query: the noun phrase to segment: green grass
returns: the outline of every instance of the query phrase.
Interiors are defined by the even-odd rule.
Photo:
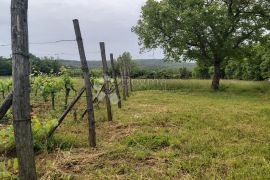
[[[135,86],[135,90],[139,91],[148,90],[178,91],[197,92],[209,92],[209,90],[211,83],[209,80],[193,80],[195,79],[187,80],[183,80],[151,79],[147,79],[143,80],[133,80],[133,82]],[[269,89],[270,83],[268,82],[256,81],[252,81],[230,80],[221,80],[220,84],[220,89],[219,91],[230,93],[235,93],[239,94],[248,93],[270,93],[270,87]]]
[[[270,83],[264,82],[232,81],[222,81],[221,91],[214,92],[209,89],[211,81],[203,80],[167,80],[166,85],[159,85],[142,80],[143,86],[138,82],[134,82],[135,89],[128,101],[124,102],[122,110],[113,105],[114,123],[106,122],[106,112],[103,104],[100,104],[100,108],[95,110],[98,149],[89,149],[87,143],[87,119],[75,122],[71,113],[56,133],[56,144],[63,142],[64,148],[50,152],[44,152],[37,156],[37,163],[39,178],[48,179],[143,179],[270,179]],[[48,109],[47,113],[42,111],[48,104],[39,104],[36,98],[36,105],[34,109],[39,116],[48,117],[58,116],[61,111],[61,107],[54,111]],[[83,98],[75,107],[79,116],[85,108],[85,102]]]

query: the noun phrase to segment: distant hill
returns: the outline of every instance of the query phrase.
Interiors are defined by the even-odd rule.
[[[80,67],[81,65],[80,61],[72,60],[58,60],[61,64],[61,65],[65,66],[76,67]],[[102,68],[102,62],[100,61],[88,61],[88,66],[92,68]]]
[[[153,69],[172,68],[176,68],[185,67],[190,70],[195,66],[195,63],[184,63],[166,62],[161,59],[136,59],[138,60],[134,60],[140,69]],[[80,67],[80,61],[70,60],[60,60],[60,62],[62,65],[74,67]],[[88,61],[88,63],[89,67],[94,68],[102,68],[102,62],[100,61]]]

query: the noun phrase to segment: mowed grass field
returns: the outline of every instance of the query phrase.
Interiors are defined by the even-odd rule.
[[[211,92],[210,87],[211,82],[207,80],[134,80],[134,89],[127,101],[123,102],[123,108],[119,110],[115,104],[113,108],[113,122],[107,122],[105,107],[102,103],[95,109],[97,140],[97,149],[89,149],[87,143],[87,119],[80,120],[80,116],[85,108],[85,101],[83,97],[75,108],[79,119],[74,121],[74,110],[70,114],[57,131],[53,139],[54,149],[38,153],[36,161],[39,177],[43,179],[179,179],[270,179],[270,82],[222,81],[220,92]],[[63,109],[50,110],[49,102],[45,103],[33,97],[33,114],[42,119],[54,118],[58,117]],[[57,102],[61,104],[63,96],[59,96]],[[77,81],[79,88],[81,81]]]

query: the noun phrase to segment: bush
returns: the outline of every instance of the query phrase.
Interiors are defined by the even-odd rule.
[[[7,59],[2,57],[0,57],[0,76],[8,76],[12,75],[12,64],[11,59]]]
[[[210,77],[209,71],[209,67],[205,66],[201,66],[197,65],[197,66],[193,68],[192,75],[193,78],[204,79],[209,79]]]
[[[60,72],[61,65],[59,61],[58,60],[51,57],[46,57],[40,58],[33,55],[30,55],[30,59],[32,68],[32,73],[34,74],[39,73],[52,74],[56,74]]]
[[[270,77],[270,55],[267,59],[265,56],[265,60],[261,63],[260,67],[261,73],[262,78],[265,79],[269,79]]]
[[[140,69],[136,68],[132,70],[132,78],[151,79],[188,79],[192,77],[192,72],[185,67],[181,68],[166,68],[168,69],[164,68]]]
[[[185,67],[184,68],[180,68],[179,71],[179,78],[182,79],[190,79],[192,76],[192,72],[190,71]]]

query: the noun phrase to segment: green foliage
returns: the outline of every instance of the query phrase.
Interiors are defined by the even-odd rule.
[[[18,173],[18,159],[14,158],[15,159],[9,159],[5,161],[0,161],[0,179],[15,179],[17,178],[16,174]]]
[[[264,80],[269,78],[270,68],[269,58],[270,59],[269,53],[270,55],[269,44],[269,38],[267,38],[267,41],[263,43],[257,44],[255,44],[251,46],[246,46],[245,49],[246,58],[233,59],[229,60],[225,68],[226,78],[230,79],[251,80]]]
[[[192,72],[190,71],[185,67],[184,68],[180,68],[179,71],[179,78],[182,79],[188,79],[192,77]]]
[[[12,64],[11,59],[7,59],[7,58],[0,57],[0,76],[8,76],[12,75]]]
[[[220,74],[220,69],[222,64],[226,64],[229,59],[246,55],[242,52],[242,48],[247,44],[252,44],[269,34],[269,30],[270,2],[265,0],[251,1],[232,1],[214,0],[210,1],[202,0],[162,0],[158,1],[152,0],[148,0],[142,8],[141,17],[137,25],[132,29],[139,37],[140,44],[143,45],[143,49],[149,49],[162,48],[167,59],[172,59],[178,62],[180,60],[196,60],[199,64],[203,64],[208,67],[215,66],[214,77],[212,87],[214,89],[218,89]],[[250,71],[249,67],[246,67],[247,71]]]
[[[90,72],[91,77],[95,78],[99,78],[103,76],[103,71],[100,67],[100,69],[91,69]]]
[[[262,44],[262,48],[261,49],[258,53],[261,57],[262,61],[260,65],[261,75],[263,79],[269,79],[270,77],[270,38],[268,38],[268,41],[266,43]]]
[[[65,78],[61,79],[61,77],[57,77],[52,75],[40,74],[39,76],[35,77],[32,78],[32,89],[35,93],[36,96],[38,92],[39,93],[40,93],[45,101],[46,101],[48,100],[48,96],[51,96],[52,100],[52,108],[54,108],[54,100],[55,94],[61,91],[65,87],[65,83],[68,83],[62,80],[64,79],[66,80]]]
[[[41,76],[41,77],[43,81],[42,80],[41,92],[43,97],[47,97],[48,95],[49,94],[60,92],[63,87],[63,85],[61,79],[55,77],[49,76]]]
[[[269,57],[263,61],[260,66],[261,71],[261,75],[263,79],[269,79],[270,75],[270,57]]]
[[[226,57],[235,55],[235,48],[240,47],[241,43],[245,41],[251,41],[263,36],[269,26],[269,20],[267,16],[270,12],[269,6],[269,2],[264,0],[244,2],[245,1],[233,1],[230,3],[226,1],[216,0],[210,2],[203,0],[186,0],[182,1],[172,0],[161,0],[163,1],[148,0],[145,6],[142,7],[141,19],[138,21],[138,25],[132,29],[139,37],[140,42],[147,48],[151,48],[162,47],[166,55],[178,61],[182,56],[193,59],[207,61],[212,64],[212,60],[219,56],[222,60]],[[241,33],[237,32],[244,31]]]
[[[207,66],[201,66],[197,65],[196,68],[195,66],[192,72],[192,76],[193,78],[204,79],[208,79],[210,78],[209,69]]]
[[[41,58],[37,57],[32,54],[30,56],[31,67],[32,69],[32,73],[36,75],[40,73],[50,74],[51,73],[58,73],[60,72],[60,68],[61,66],[59,60],[55,59],[52,57],[45,57]],[[0,57],[0,76],[8,76],[12,75],[12,63],[11,59]]]
[[[62,66],[60,70],[62,80],[63,80],[65,85],[69,86],[70,89],[72,89],[74,85],[74,84],[71,77],[70,78],[70,73],[69,69],[68,69],[63,66]]]
[[[0,93],[2,94],[2,98],[5,98],[5,95],[11,90],[12,84],[12,79],[8,78],[4,78],[6,79],[0,79]]]
[[[55,119],[51,119],[43,120],[42,122],[36,117],[38,116],[33,116],[32,119],[32,127],[33,137],[34,147],[38,149],[40,149],[40,147],[44,147],[44,141],[45,141],[49,131],[54,127],[58,125],[58,121]],[[8,126],[0,130],[0,140],[1,138],[0,145],[0,152],[8,151],[15,147],[14,132],[13,126],[11,125]]]
[[[142,69],[137,68],[133,69],[132,78],[147,79],[190,79],[192,76],[192,72],[188,69],[185,67],[180,67],[179,69],[177,68],[153,68],[155,69],[141,68]]]
[[[44,149],[48,151],[52,151],[56,149],[66,150],[70,150],[76,142],[75,138],[67,134],[63,135],[59,134],[55,134],[53,137],[46,142],[45,146],[44,148],[44,144],[40,146],[40,149]]]
[[[235,61],[228,61],[228,63],[225,69],[226,78],[229,79],[242,79],[242,72],[243,70],[241,66],[241,62]]]
[[[0,140],[1,138],[0,145],[0,152],[4,152],[4,151],[12,148],[13,146],[14,148],[15,143],[14,134],[14,130],[12,126],[7,126],[9,127],[6,127],[0,130]]]
[[[69,69],[66,68],[62,66],[60,70],[61,76],[60,76],[63,82],[64,86],[67,92],[68,91],[73,90],[75,93],[76,91],[76,89],[74,87],[74,81],[71,77],[71,73],[70,73]]]
[[[31,54],[30,57],[31,64],[33,73],[36,75],[40,73],[50,74],[54,73],[55,74],[59,73],[60,71],[61,66],[58,60],[53,58],[54,57],[46,57],[40,58],[35,56]]]

